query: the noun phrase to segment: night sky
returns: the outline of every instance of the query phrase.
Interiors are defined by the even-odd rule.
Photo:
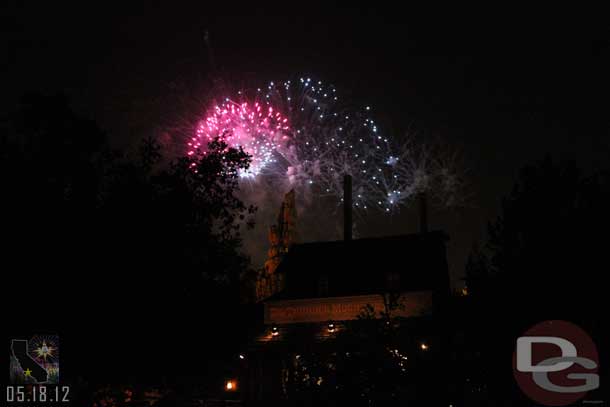
[[[139,6],[103,7],[89,3],[62,6],[55,2],[45,5],[3,6],[3,41],[8,41],[2,61],[4,76],[2,111],[9,111],[26,91],[65,92],[70,96],[76,109],[99,122],[116,145],[129,145],[152,128],[162,114],[152,101],[162,100],[168,87],[175,81],[194,82],[210,77],[212,67],[203,34],[209,32],[218,76],[248,81],[309,74],[335,84],[343,93],[373,107],[373,112],[386,133],[399,138],[408,131],[439,137],[464,152],[472,194],[469,207],[452,213],[431,213],[432,229],[445,229],[451,237],[449,255],[454,282],[462,275],[464,260],[474,241],[483,241],[486,225],[498,212],[501,196],[509,192],[519,168],[550,153],[556,157],[577,159],[583,168],[594,169],[607,162],[609,156],[608,75],[610,64],[610,28],[591,12],[589,16],[574,10],[495,9],[483,10],[450,10],[440,7],[432,13],[414,9],[366,8],[331,8],[304,2],[284,2],[271,7],[249,1],[247,6],[227,2],[226,7],[206,2]],[[408,210],[392,222],[374,223],[369,234],[395,234],[415,231],[416,219]]]

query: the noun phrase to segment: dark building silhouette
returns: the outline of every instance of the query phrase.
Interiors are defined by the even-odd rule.
[[[410,291],[433,290],[441,294],[449,291],[449,281],[445,243],[448,237],[440,231],[427,233],[377,238],[370,238],[347,241],[321,242],[298,244],[292,247],[277,269],[278,273],[283,274],[286,282],[284,290],[273,297],[291,299],[354,295],[377,294],[392,290]]]
[[[263,320],[257,331],[253,333],[247,349],[247,368],[240,373],[242,397],[253,402],[278,400],[286,396],[285,386],[282,382],[289,361],[303,352],[319,349],[332,349],[336,335],[350,328],[350,323],[357,323],[367,305],[371,306],[377,318],[384,309],[384,300],[390,295],[399,296],[401,307],[393,312],[412,328],[412,341],[425,340],[421,346],[433,346],[439,361],[443,346],[442,321],[443,307],[449,296],[450,289],[445,245],[448,238],[444,233],[436,231],[399,236],[298,244],[292,246],[276,270],[284,282],[283,289],[263,301],[259,309]]]
[[[428,232],[426,227],[419,233],[397,236],[353,240],[351,235],[350,176],[345,176],[345,240],[338,241],[289,244],[280,258],[275,257],[273,270],[266,268],[266,278],[257,285],[257,293],[261,294],[260,285],[268,280],[276,282],[265,298],[258,296],[257,317],[261,322],[251,335],[247,348],[242,357],[245,361],[238,372],[241,397],[252,403],[278,401],[288,396],[287,379],[292,365],[305,353],[327,352],[334,353],[339,345],[339,335],[348,334],[366,321],[397,321],[408,334],[401,342],[401,348],[426,352],[426,364],[416,372],[421,379],[439,388],[440,364],[445,358],[443,311],[450,293],[446,247],[447,235],[439,231]],[[289,195],[280,212],[281,219],[294,199],[294,195]],[[295,231],[296,212],[290,214],[292,237]],[[426,219],[422,219],[422,225],[427,224]],[[277,239],[270,239],[272,246]],[[424,391],[425,386],[417,385]]]

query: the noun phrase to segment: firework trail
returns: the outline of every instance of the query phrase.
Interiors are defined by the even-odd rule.
[[[284,194],[292,189],[296,191],[299,241],[318,241],[338,239],[342,237],[342,227],[337,211],[343,200],[343,174],[352,174],[355,221],[354,237],[359,235],[358,229],[369,213],[393,214],[413,203],[415,195],[425,192],[431,205],[442,207],[460,206],[464,199],[461,157],[442,143],[410,135],[398,138],[387,135],[372,117],[373,109],[366,105],[356,106],[349,97],[342,96],[334,86],[306,77],[298,77],[291,80],[269,82],[266,86],[248,86],[232,89],[228,81],[217,82],[210,90],[185,85],[176,89],[179,100],[164,105],[176,109],[169,126],[165,126],[160,139],[170,155],[195,157],[206,153],[207,141],[220,136],[230,147],[239,147],[252,156],[251,168],[241,174],[239,198],[258,207],[255,217],[255,228],[244,237],[244,245],[254,264],[262,264],[268,247],[267,236],[269,226],[275,223],[278,209]]]
[[[274,111],[273,107],[268,105],[264,106],[257,102],[250,105],[246,102],[238,103],[227,98],[223,104],[215,106],[211,114],[198,126],[196,134],[187,144],[189,148],[187,155],[191,156],[196,155],[199,150],[205,155],[205,146],[219,136],[229,146],[237,148],[241,147],[253,157],[250,167],[242,176],[258,176],[263,169],[271,165],[274,160],[274,152],[278,150],[288,137],[286,133],[288,129],[287,120],[278,111]]]
[[[370,106],[354,107],[342,100],[333,86],[307,78],[300,78],[294,81],[270,82],[266,87],[248,91],[238,91],[234,98],[225,98],[223,103],[215,104],[206,117],[198,124],[196,132],[187,143],[187,155],[205,154],[206,143],[216,137],[222,137],[231,147],[241,147],[252,156],[251,169],[241,175],[257,188],[261,185],[273,185],[273,191],[295,189],[298,195],[309,200],[327,198],[337,206],[342,202],[343,175],[350,174],[353,179],[353,201],[357,215],[375,209],[387,212],[396,211],[411,202],[414,195],[426,191],[444,207],[456,204],[457,191],[461,185],[456,157],[428,144],[408,138],[400,144],[382,133],[371,116]]]
[[[340,204],[343,193],[343,176],[347,174],[352,175],[354,196],[353,200],[356,211],[361,212],[375,207],[389,211],[394,205],[387,200],[384,191],[384,180],[392,170],[393,158],[391,142],[382,135],[373,119],[369,116],[371,108],[367,106],[359,108],[355,108],[342,101],[334,87],[308,78],[300,78],[296,83],[287,81],[278,86],[272,83],[268,87],[268,95],[287,115],[291,123],[292,135],[282,157],[287,161],[286,175],[292,187],[303,188],[308,186],[321,196],[333,197],[336,203]]]

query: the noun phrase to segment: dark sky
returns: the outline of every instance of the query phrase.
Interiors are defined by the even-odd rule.
[[[79,6],[49,2],[45,5],[3,6],[3,41],[8,41],[2,63],[5,74],[3,111],[28,90],[64,91],[71,96],[76,108],[99,121],[116,143],[129,144],[134,133],[141,134],[159,113],[150,110],[148,101],[162,99],[169,83],[209,77],[210,63],[203,39],[204,30],[209,31],[218,72],[227,77],[264,80],[306,73],[335,84],[342,92],[371,105],[388,132],[398,137],[409,129],[438,136],[461,148],[466,156],[473,193],[472,208],[449,214],[432,215],[432,226],[448,230],[451,240],[449,251],[454,280],[462,273],[463,261],[473,241],[482,239],[486,222],[496,215],[501,195],[508,193],[518,169],[549,152],[558,157],[578,159],[584,168],[596,168],[609,162],[608,79],[610,64],[610,28],[600,11],[518,8],[505,3],[505,9],[448,10],[438,5],[436,11],[382,7],[373,1],[368,8],[347,8],[322,6],[306,2],[287,2],[263,7],[263,2],[208,2],[200,1],[149,5],[102,6],[82,1]],[[376,233],[410,232],[415,228],[412,214],[404,214],[390,227],[382,226]]]

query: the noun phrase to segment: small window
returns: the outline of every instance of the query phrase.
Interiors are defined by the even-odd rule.
[[[391,290],[395,290],[400,288],[400,274],[397,272],[390,272],[386,273],[386,288]]]
[[[328,276],[326,275],[322,275],[319,277],[318,286],[318,295],[321,296],[328,296],[329,288],[329,283]]]

